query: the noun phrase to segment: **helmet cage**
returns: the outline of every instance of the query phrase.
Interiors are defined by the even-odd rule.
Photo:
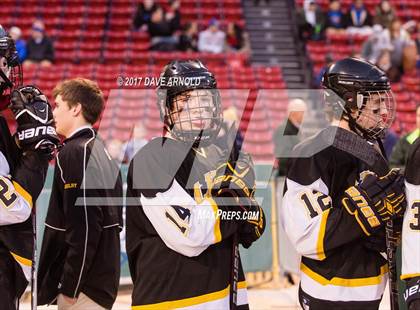
[[[199,143],[202,145],[210,144],[220,131],[222,117],[220,93],[217,89],[196,89],[194,90],[188,90],[168,97],[164,106],[164,122],[166,127],[174,137],[181,141],[188,142]],[[198,129],[201,125],[204,128]]]
[[[5,36],[0,38],[0,58],[1,62],[0,83],[0,94],[4,95],[8,95],[14,89],[22,85],[23,83],[23,76],[22,69],[15,46],[14,42],[9,36]]]
[[[350,129],[366,139],[375,139],[383,136],[386,129],[390,128],[395,117],[395,99],[390,87],[388,79],[374,81],[364,80],[355,80],[353,77],[344,75],[340,76],[337,75],[329,77],[324,90],[324,97],[328,110],[333,112],[336,117],[343,117],[349,121]],[[381,118],[375,117],[373,111],[367,111],[367,103],[377,100],[380,104],[379,113],[385,109],[387,113]],[[371,125],[366,128],[360,123],[362,119]],[[354,110],[358,113],[354,116]]]
[[[357,113],[355,117],[350,116],[351,111],[347,110],[346,114],[353,119],[359,130],[365,138],[372,139],[382,138],[386,130],[390,128],[395,118],[396,110],[395,99],[391,90],[374,90],[370,91],[360,92],[356,94]],[[370,106],[376,104],[376,106],[372,107]],[[363,124],[370,124],[367,126]]]

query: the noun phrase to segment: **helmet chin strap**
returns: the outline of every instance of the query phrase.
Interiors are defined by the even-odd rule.
[[[344,112],[345,119],[347,120],[351,131],[364,138],[364,139],[371,140],[373,139],[373,137],[369,135],[368,131],[357,123],[357,120],[360,117],[361,113],[360,109],[357,118],[357,119],[354,119],[349,112],[345,109]]]
[[[7,76],[3,71],[4,70],[0,70],[0,77],[2,78],[4,85],[5,83],[7,87],[12,88],[13,88],[13,84]]]

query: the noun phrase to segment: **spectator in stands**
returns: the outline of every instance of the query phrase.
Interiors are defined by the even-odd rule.
[[[45,26],[41,20],[35,20],[32,26],[31,38],[27,41],[27,57],[23,65],[31,65],[35,63],[39,63],[43,66],[50,66],[54,60],[54,50],[52,42],[49,37],[45,33]]]
[[[416,40],[416,33],[417,25],[416,21],[412,20],[404,24],[403,27],[409,32],[410,38],[409,42],[406,45],[403,52],[403,72],[409,74],[411,73],[416,74],[415,70],[418,57],[418,50]]]
[[[242,27],[237,24],[233,22],[229,22],[227,26],[226,35],[226,49],[231,51],[244,52],[249,52],[250,50],[250,46],[248,33],[244,31]]]
[[[207,29],[199,33],[198,48],[199,52],[204,52],[219,53],[223,52],[225,46],[225,42],[226,34],[219,29],[219,22],[214,18],[210,20],[209,25]]]
[[[374,64],[378,63],[379,58],[381,55],[383,50],[392,50],[392,46],[390,42],[384,33],[382,26],[378,25],[374,25],[372,28],[372,33],[368,39],[363,43],[361,54],[362,58]]]
[[[407,48],[410,49],[414,44],[411,39],[409,34],[399,20],[395,18],[391,23],[388,29],[385,29],[383,34],[385,39],[388,43],[386,43],[392,45],[391,56],[392,67],[393,66],[397,68],[403,73],[403,62],[404,52]]]
[[[350,7],[346,17],[347,31],[349,34],[353,34],[370,35],[372,31],[372,18],[365,6],[363,0],[354,0],[352,5]]]
[[[393,20],[396,18],[395,10],[394,9],[391,5],[389,1],[390,0],[382,0],[380,4],[376,7],[375,12],[374,20],[374,24],[378,24],[382,26],[384,28],[388,28]]]
[[[127,163],[131,161],[134,156],[143,146],[147,144],[148,140],[146,137],[147,133],[147,131],[143,124],[139,122],[133,129],[133,134],[132,139],[127,142],[123,147],[124,151],[125,151],[124,160]]]
[[[179,28],[180,17],[179,16],[179,11],[173,12],[167,15],[164,11],[162,7],[158,7],[152,14],[150,24],[149,22],[148,31],[151,37],[151,49],[161,51],[172,51],[177,49],[178,43],[178,39],[174,35],[175,31]]]
[[[278,176],[282,176],[286,175],[287,169],[287,165],[288,157],[291,153],[292,149],[300,142],[300,138],[299,133],[300,127],[303,121],[304,115],[307,110],[307,105],[305,101],[301,99],[297,98],[290,101],[288,107],[288,117],[275,131],[273,136],[274,140],[275,150],[275,156],[277,160],[278,164]]]
[[[391,56],[391,51],[387,49],[383,49],[380,54],[376,63],[375,64],[386,73],[391,82],[397,82],[400,80],[401,76],[401,71],[396,67],[392,65]]]
[[[298,9],[297,14],[297,21],[299,32],[300,38],[304,40],[308,39],[313,40],[317,40],[321,39],[322,35],[322,31],[324,26],[324,15],[320,7],[316,4],[315,0],[305,0],[304,2],[303,9]]]
[[[181,28],[181,17],[179,9],[180,7],[180,0],[169,0],[170,5],[168,9],[165,14],[165,18],[166,20],[171,22],[172,27],[174,27],[174,31],[180,30]]]
[[[151,17],[153,13],[158,7],[158,5],[153,1],[155,0],[144,0],[143,3],[139,3],[133,22],[133,25],[135,29],[139,29],[139,27],[142,31],[146,31],[149,24],[151,20]]]
[[[411,146],[420,136],[420,104],[417,104],[416,113],[416,129],[401,138],[397,143],[393,149],[390,159],[390,165],[393,167],[403,167],[406,163],[407,157]]]
[[[179,38],[179,42],[178,49],[181,51],[185,51],[194,52],[198,51],[197,42],[197,37],[198,31],[197,24],[195,23],[186,23],[184,27],[182,33]]]
[[[330,4],[329,5],[329,9],[326,14],[326,18],[325,27],[327,34],[340,34],[344,32],[346,27],[345,15],[343,13],[341,9],[341,5],[339,0],[331,0]]]
[[[322,79],[324,74],[326,70],[334,61],[334,60],[331,54],[329,53],[325,55],[325,65],[321,68],[319,72],[315,78],[314,83],[314,87],[319,88],[321,85]]]
[[[20,28],[19,27],[13,26],[12,28],[11,26],[9,33],[10,37],[14,40],[17,52],[19,57],[19,61],[22,63],[26,58],[27,52],[26,46],[26,42],[21,38],[22,32]]]

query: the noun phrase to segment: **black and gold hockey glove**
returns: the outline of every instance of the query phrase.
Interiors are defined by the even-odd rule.
[[[384,226],[383,226],[369,236],[363,241],[363,245],[369,250],[379,252],[386,253],[387,246],[386,245],[387,238],[386,234],[386,230]],[[393,232],[392,236],[388,234],[388,240],[391,240],[394,244],[399,245],[401,241],[401,237],[403,221],[402,216],[393,220]]]
[[[241,153],[241,154],[236,162],[229,161],[221,163],[216,170],[215,178],[213,179],[212,190],[213,195],[227,197],[227,196],[238,197],[253,197],[255,192],[256,183],[255,182],[255,175],[252,160],[249,154]]]
[[[51,107],[46,97],[39,89],[34,86],[24,86],[12,91],[10,108],[14,115],[18,125],[16,138],[19,146],[25,151],[32,150],[37,151],[41,151],[47,154],[51,154],[58,144],[59,143],[59,139],[56,133]]]
[[[228,161],[223,163],[218,166],[212,185],[212,196],[216,198],[217,203],[232,207],[237,211],[241,212],[241,217],[239,231],[239,241],[246,249],[263,234],[265,227],[265,219],[263,211],[254,198],[256,185],[255,176],[252,160],[249,154],[240,153],[237,162]]]
[[[243,245],[244,248],[249,248],[253,242],[260,238],[264,231],[266,225],[264,213],[262,209],[255,200],[251,197],[253,207],[248,209],[250,210],[245,214],[245,218],[243,218],[243,222],[239,230],[239,243]]]
[[[392,169],[387,175],[380,177],[373,173],[368,173],[361,182],[360,184],[351,187],[346,190],[342,202],[345,208],[358,222],[365,234],[369,236],[380,228],[389,220],[403,216],[406,207],[406,203],[404,187],[404,180],[398,169]]]

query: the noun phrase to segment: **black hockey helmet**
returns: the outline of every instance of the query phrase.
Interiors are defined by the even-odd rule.
[[[18,56],[13,39],[9,36],[2,26],[0,24],[0,107],[1,109],[5,108],[5,104],[8,104],[9,98],[11,91],[17,87],[22,85],[22,71]]]
[[[326,104],[335,112],[343,115],[348,118],[351,129],[362,135],[366,138],[376,138],[382,134],[391,125],[395,115],[395,101],[391,89],[390,83],[388,78],[384,72],[376,66],[366,61],[359,59],[350,57],[337,61],[329,66],[323,76],[322,85],[326,90],[325,95]],[[373,127],[369,128],[363,128],[357,122],[363,111],[366,107],[368,101],[375,98],[380,98],[381,104],[386,107],[387,115]],[[356,117],[351,116],[352,112],[358,110]]]
[[[182,141],[191,142],[209,143],[216,137],[220,129],[222,121],[221,102],[216,80],[213,74],[198,60],[191,60],[181,61],[177,60],[171,62],[165,66],[161,74],[161,82],[158,89],[158,105],[161,117],[168,131],[176,138]],[[181,119],[180,116],[181,111],[187,108],[189,112],[187,119]],[[200,129],[193,125],[198,122],[204,122],[208,125]],[[204,115],[203,110],[210,111]],[[195,89],[197,92],[192,93]]]

